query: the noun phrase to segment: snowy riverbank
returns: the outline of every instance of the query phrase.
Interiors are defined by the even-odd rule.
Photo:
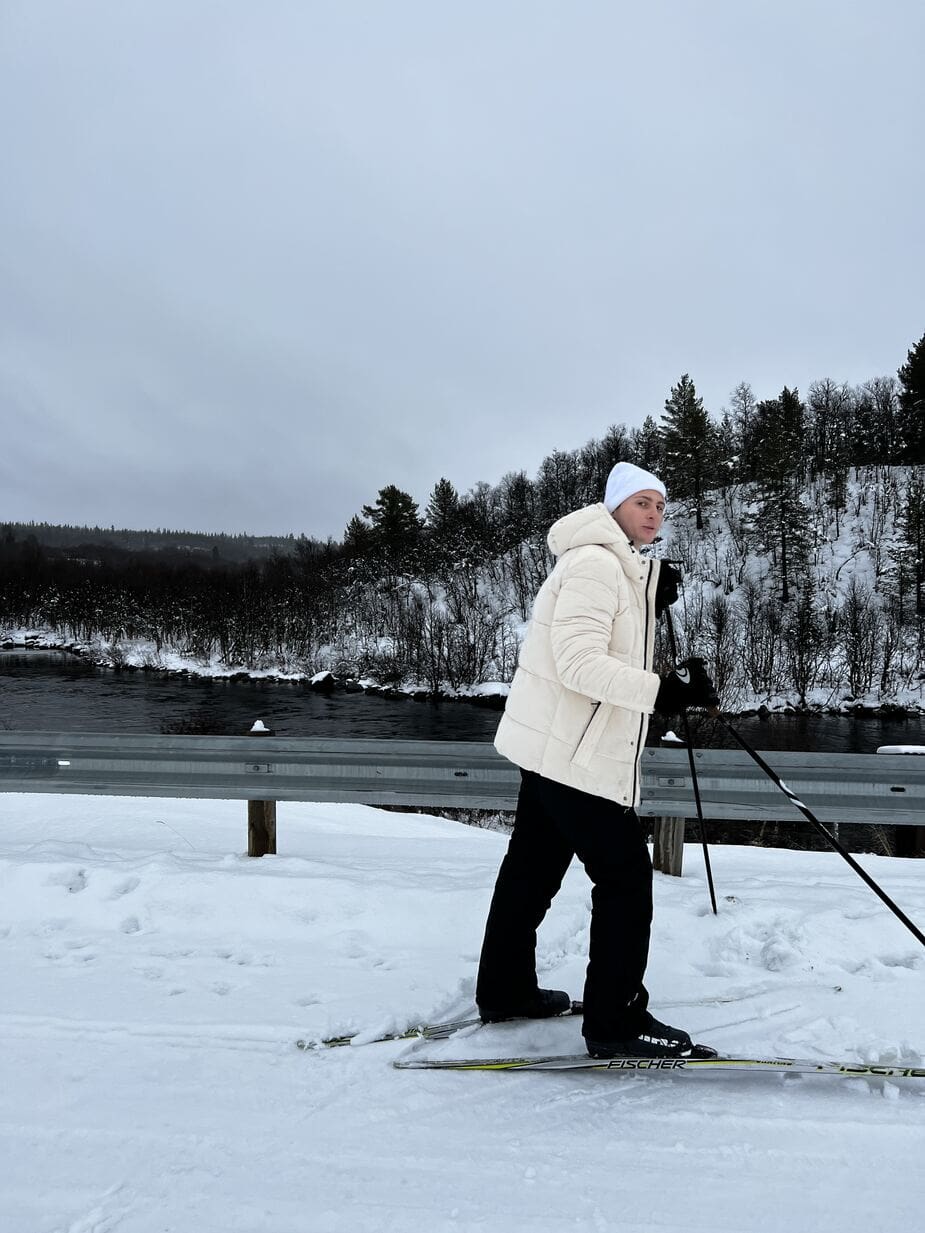
[[[293,1040],[355,1030],[383,1030],[469,1008],[482,925],[504,837],[441,820],[349,806],[280,804],[280,856],[254,861],[243,857],[245,818],[241,803],[0,795],[0,956],[5,994],[0,1023],[6,1069],[0,1100],[5,1171],[0,1183],[0,1228],[31,1233],[382,1233],[619,1231],[623,1233],[766,1233],[813,1228],[814,1233],[906,1233],[919,1226],[924,1198],[925,1086],[813,1078],[402,1073],[389,1068],[401,1044],[300,1054]],[[921,1064],[925,1058],[925,952],[836,855],[722,846],[713,853],[721,914],[711,916],[696,849],[688,853],[684,879],[656,878],[656,933],[649,981],[654,1008],[722,1050]],[[588,885],[574,866],[539,936],[542,981],[580,994],[587,940]],[[579,1025],[565,1022],[484,1029],[455,1047],[560,1051],[579,1046]],[[914,919],[925,921],[925,862],[864,856],[863,863]]]
[[[275,667],[250,668],[225,664],[216,658],[206,662],[141,640],[123,641],[114,645],[98,640],[87,641],[65,640],[51,630],[0,628],[0,649],[37,649],[67,652],[92,661],[98,667],[112,670],[154,672],[162,675],[230,681],[251,680],[303,685],[321,693],[364,692],[395,699],[434,699],[465,702],[501,711],[510,688],[508,681],[489,681],[459,689],[434,692],[418,682],[385,685],[375,679],[338,676],[327,670],[319,672]],[[875,691],[861,696],[837,696],[830,690],[809,690],[804,704],[793,694],[742,697],[730,714],[749,715],[798,714],[903,716],[925,714],[925,677],[917,686],[886,696]]]

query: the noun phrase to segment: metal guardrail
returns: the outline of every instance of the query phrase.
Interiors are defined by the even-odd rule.
[[[41,792],[276,801],[287,800],[510,810],[515,806],[520,773],[488,743],[333,739],[0,732],[0,792]],[[791,788],[822,822],[925,826],[925,759],[898,755],[767,752],[765,756]],[[706,818],[751,821],[803,821],[799,813],[743,752],[701,749],[695,753]],[[641,761],[643,799],[639,811],[642,816],[683,818],[696,816],[686,752],[684,748],[646,748]]]
[[[925,826],[925,759],[895,754],[860,754],[768,751],[761,754],[787,785],[821,822]],[[803,822],[804,817],[743,751],[703,750],[694,752],[705,819],[721,820]],[[695,810],[686,749],[653,749],[644,749],[642,761],[643,802],[638,811],[642,816],[693,817]],[[663,770],[665,755],[670,755],[674,768],[683,775],[683,783],[673,784]]]

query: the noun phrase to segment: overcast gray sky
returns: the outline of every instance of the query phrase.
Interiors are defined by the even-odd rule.
[[[329,0],[0,0],[0,519],[334,536],[388,482],[408,489],[422,504],[441,475],[462,490],[520,468],[533,475],[543,456],[660,412],[672,384],[689,371],[710,410],[718,413],[739,381],[750,380],[759,398],[824,377],[855,382],[894,372],[925,328],[922,125],[925,7],[920,0],[562,0]]]

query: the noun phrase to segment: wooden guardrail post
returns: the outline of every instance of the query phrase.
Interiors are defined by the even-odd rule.
[[[680,877],[682,873],[682,868],[685,826],[685,820],[671,817],[654,817],[653,822],[653,868],[659,872]]]
[[[904,857],[925,858],[925,824],[908,826],[894,827],[895,837],[894,844],[895,856]],[[925,757],[925,745],[886,745],[877,748],[877,754],[900,754],[904,756]],[[837,837],[837,826],[835,832]]]
[[[248,856],[253,857],[261,857],[267,854],[277,854],[276,823],[276,800],[248,800],[247,805],[248,827]],[[258,736],[271,736],[275,734],[258,719],[251,728],[249,735]]]
[[[685,828],[685,819],[671,816],[656,816],[653,820],[653,867],[656,871],[678,877],[682,876],[683,851]],[[667,733],[662,739],[664,746],[672,748],[683,744],[673,733]],[[674,787],[674,777],[669,777],[667,782]]]

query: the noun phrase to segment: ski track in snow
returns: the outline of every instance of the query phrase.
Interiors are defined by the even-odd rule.
[[[472,1028],[447,1041],[298,1051],[293,1042],[357,1030],[368,1035],[471,1012],[475,965],[503,836],[440,820],[349,806],[280,805],[280,856],[248,861],[243,804],[0,795],[0,1033],[6,1066],[0,1093],[0,1232],[21,1233],[377,1233],[383,1230],[648,1233],[909,1232],[922,1224],[925,1084],[762,1076],[396,1072],[388,1063],[409,1047],[448,1057],[581,1051],[580,1020]],[[739,848],[713,849],[721,913],[711,914],[697,846],[690,846],[683,879],[656,877],[656,918],[649,978],[653,1009],[726,1052],[924,1064],[925,953],[836,855]],[[587,943],[589,887],[574,867],[540,932],[538,964],[543,982],[580,995]],[[862,857],[864,864],[916,921],[925,921],[925,863]]]

